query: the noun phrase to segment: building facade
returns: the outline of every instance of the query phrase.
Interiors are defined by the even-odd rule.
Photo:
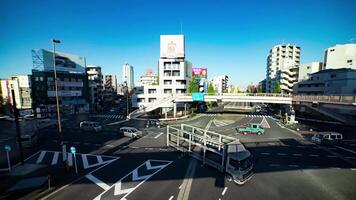
[[[344,94],[347,95],[351,94],[356,95],[356,70],[347,68],[340,68],[338,69],[329,69],[320,71],[309,75],[309,78],[298,83],[294,85],[293,93],[298,94],[317,95],[321,95],[325,94],[327,95],[332,94],[336,94],[340,95]]]
[[[300,65],[299,69],[298,78],[298,82],[309,79],[310,74],[312,74],[321,71],[323,68],[323,63],[319,62],[311,62],[313,63],[304,64]]]
[[[67,115],[65,114],[85,113],[89,111],[89,102],[88,79],[85,68],[85,58],[83,57],[60,52],[56,52],[55,60],[57,75],[58,94],[59,100],[60,110],[62,114]],[[38,50],[32,50],[33,66],[31,80],[32,88],[31,86],[32,94],[32,104],[37,117],[56,117],[56,99],[55,82],[53,60],[53,52],[43,49]]]
[[[191,78],[192,68],[192,64],[185,59],[185,44],[183,35],[160,35],[160,56],[158,64],[158,85],[148,85],[143,87],[143,93],[137,94],[136,95],[132,103],[133,107],[147,106],[151,103],[155,102],[173,95],[186,94],[188,85]]]
[[[109,106],[113,104],[115,100],[117,92],[117,82],[116,75],[105,75],[104,78],[104,102],[105,106]]]
[[[16,103],[16,107],[21,110],[27,109],[31,109],[32,107],[31,90],[31,76],[27,75],[14,75],[16,76],[11,76],[6,80],[1,80],[1,83],[2,97],[5,102],[12,105],[13,103],[13,98],[11,90],[13,89],[14,91]]]
[[[218,76],[212,77],[214,78],[210,81],[213,86],[215,90],[215,93],[220,94],[225,93],[223,92],[227,92],[228,84],[229,77],[226,75],[221,75],[223,76]]]
[[[134,73],[133,66],[131,66],[131,65],[127,63],[123,65],[123,83],[126,84],[129,89],[133,89],[134,87]]]
[[[93,111],[100,111],[103,106],[103,92],[104,88],[103,79],[103,75],[100,66],[91,65],[87,65],[86,70],[86,71],[88,78],[89,93],[90,101],[90,109]]]
[[[282,94],[283,93],[291,93],[293,89],[293,85],[297,82],[298,78],[298,73],[300,62],[300,47],[293,45],[276,45],[271,49],[267,58],[266,82],[266,93],[273,93],[275,86],[279,81]]]
[[[330,69],[349,68],[356,69],[356,44],[346,44],[342,45],[336,45],[332,47],[327,48],[324,53],[324,69]]]
[[[158,85],[158,76],[153,74],[152,70],[151,69],[147,69],[145,74],[141,76],[139,81],[138,86],[141,87],[148,85]]]

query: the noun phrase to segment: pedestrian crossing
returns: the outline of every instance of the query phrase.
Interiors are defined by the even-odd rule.
[[[247,114],[249,115],[245,115],[245,117],[250,117],[254,118],[257,117],[261,117],[274,118],[272,115],[263,115],[251,114]]]
[[[75,155],[75,159],[73,154],[68,152],[66,156],[67,156],[68,165],[73,166],[75,161],[76,162],[77,162],[78,169],[87,169],[107,164],[116,160],[120,158],[119,157],[111,156],[97,155],[87,154],[76,153]],[[62,165],[62,154],[61,152],[53,151],[49,151],[41,150],[43,151],[39,151],[35,154],[28,160],[26,162],[34,164],[45,165],[54,166],[58,165]]]
[[[96,118],[102,118],[111,119],[115,119],[120,120],[125,119],[125,116],[121,115],[115,115],[105,114],[101,114],[99,115],[92,115],[89,117]]]
[[[218,114],[206,113],[201,113],[197,115],[200,116],[208,116],[212,117],[217,115]]]

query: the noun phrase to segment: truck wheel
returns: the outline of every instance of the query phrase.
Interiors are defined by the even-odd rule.
[[[226,179],[228,182],[232,182],[233,179],[231,175],[230,174],[226,174]]]
[[[261,135],[263,133],[259,132],[258,131],[258,135]]]

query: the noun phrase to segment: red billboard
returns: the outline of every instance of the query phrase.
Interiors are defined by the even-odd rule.
[[[201,78],[207,78],[207,68],[192,68],[192,74],[194,77]]]

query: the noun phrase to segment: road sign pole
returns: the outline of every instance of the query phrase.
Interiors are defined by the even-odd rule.
[[[17,134],[18,148],[19,146],[20,156],[21,164],[24,165],[24,159],[22,146],[21,135],[20,127],[19,122],[19,118],[18,114],[19,114],[16,103],[15,93],[13,87],[11,90],[12,95],[13,109],[15,120],[16,130]]]
[[[11,171],[11,165],[9,155],[9,151],[6,151],[7,159],[8,165],[8,169],[10,173]]]
[[[77,165],[76,158],[76,154],[75,153],[73,154],[74,158],[74,162],[76,174],[78,174]]]

